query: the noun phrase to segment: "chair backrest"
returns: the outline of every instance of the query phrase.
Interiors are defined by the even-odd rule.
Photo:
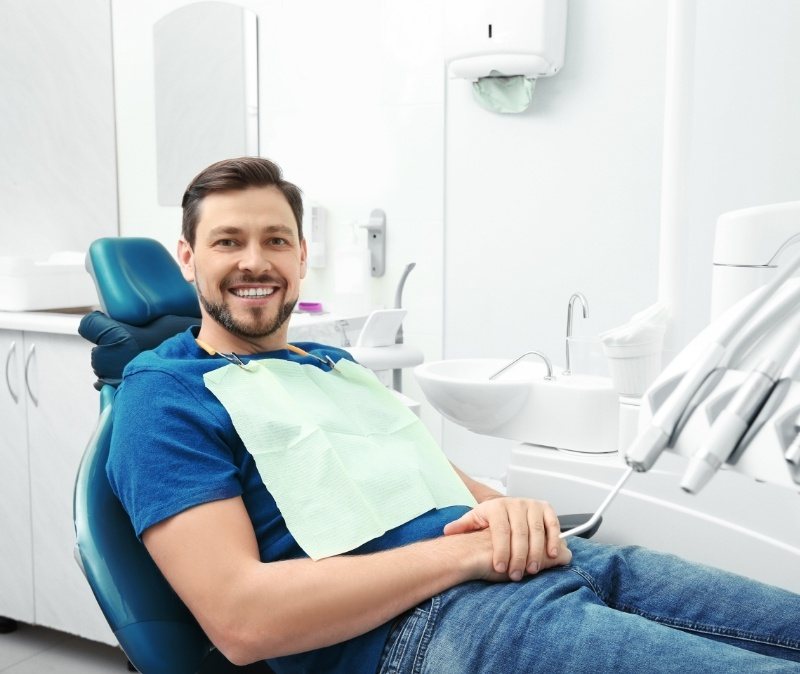
[[[74,519],[76,534],[76,557],[112,630],[129,659],[141,673],[196,673],[211,649],[210,643],[194,619],[165,580],[134,533],[130,520],[111,490],[105,471],[113,422],[113,400],[102,411],[96,430],[85,451],[77,476],[74,495]],[[107,396],[113,396],[113,389],[106,385]]]
[[[199,308],[193,288],[184,280],[176,263],[163,246],[152,239],[99,239],[92,244],[87,255],[87,269],[94,278],[101,305],[106,313],[94,312],[83,318],[80,331],[83,336],[97,344],[92,355],[92,365],[98,377],[97,387],[101,393],[101,412],[97,428],[86,449],[76,479],[73,505],[76,536],[75,555],[111,628],[132,664],[143,674],[187,674],[197,672],[214,649],[191,614],[166,581],[135,534],[127,514],[111,490],[106,474],[106,466],[113,424],[115,387],[127,362],[140,351],[154,346],[192,324],[199,324]],[[214,671],[226,671],[233,666],[226,662],[214,667]]]

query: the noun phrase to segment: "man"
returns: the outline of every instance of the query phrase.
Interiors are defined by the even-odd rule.
[[[340,478],[320,471],[300,440],[318,435],[297,430],[315,422],[315,410],[332,402],[317,392],[333,381],[358,397],[361,384],[345,381],[353,366],[341,350],[314,344],[287,346],[288,320],[307,269],[300,192],[266,159],[244,158],[212,164],[191,182],[183,199],[184,217],[178,257],[185,278],[196,285],[203,323],[135,359],[128,367],[116,400],[115,426],[108,469],[110,481],[152,557],[216,646],[235,664],[267,659],[275,672],[406,672],[663,671],[800,671],[800,598],[790,593],[636,548],[611,548],[576,539],[569,550],[560,539],[557,516],[545,502],[505,497],[461,474],[437,475],[439,481],[455,480],[468,498],[430,509],[343,553],[312,560],[298,543],[301,527],[287,524],[297,512],[314,513],[312,525],[333,537],[349,535],[349,527],[325,526],[344,515],[357,526],[367,516],[358,499],[336,501],[344,484],[371,479],[351,468]],[[274,385],[287,393],[243,397],[251,415],[271,419],[262,447],[254,447],[238,406],[213,387],[229,375],[242,381],[261,368],[290,377]],[[319,388],[287,402],[299,377],[309,375]],[[388,482],[397,467],[390,461],[369,466]],[[409,444],[394,456],[399,463],[418,449]],[[327,476],[337,485],[322,498]],[[276,448],[289,435],[285,451]]]

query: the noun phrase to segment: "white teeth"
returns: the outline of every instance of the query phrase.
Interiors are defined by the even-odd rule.
[[[275,289],[274,286],[269,288],[255,288],[235,289],[231,292],[240,297],[265,297],[274,293]]]

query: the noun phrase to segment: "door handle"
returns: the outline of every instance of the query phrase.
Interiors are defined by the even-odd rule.
[[[11,362],[16,346],[16,342],[12,340],[7,356],[5,366],[5,376],[8,390],[15,404],[17,404],[19,400],[19,396],[12,389],[10,378],[10,370]]]
[[[35,352],[35,344],[31,346],[31,347],[26,359],[24,372],[24,376],[26,388],[29,396],[35,406],[38,406],[38,400],[32,391],[30,386],[29,375],[30,364]]]

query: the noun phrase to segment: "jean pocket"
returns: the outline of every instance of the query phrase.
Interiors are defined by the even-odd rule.
[[[435,597],[398,617],[390,630],[377,670],[377,674],[404,674],[418,671],[425,654],[425,647],[430,639],[436,613],[435,608],[439,603]]]

